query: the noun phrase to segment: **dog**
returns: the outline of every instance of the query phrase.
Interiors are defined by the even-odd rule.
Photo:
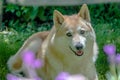
[[[54,11],[53,18],[54,25],[50,31],[46,31],[40,32],[34,34],[29,38],[28,38],[20,49],[15,55],[11,56],[9,60],[8,61],[8,67],[11,71],[11,72],[15,74],[20,74],[18,73],[22,72],[24,73],[26,77],[31,77],[29,74],[29,70],[32,70],[24,66],[23,61],[21,57],[21,54],[26,50],[30,50],[34,52],[36,56],[36,58],[43,60],[43,64],[42,68],[38,69],[35,70],[35,73],[40,76],[43,80],[55,80],[55,78],[59,73],[64,71],[74,75],[75,74],[81,74],[90,80],[98,80],[97,73],[95,66],[95,62],[97,58],[98,53],[98,49],[96,41],[96,37],[95,32],[90,22],[91,22],[89,11],[89,10],[86,4],[83,4],[78,14],[68,15],[64,15],[58,11],[56,10]]]

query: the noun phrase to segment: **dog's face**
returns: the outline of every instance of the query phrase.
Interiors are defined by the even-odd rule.
[[[58,42],[56,42],[60,44],[58,45],[62,45],[60,47],[66,48],[66,47],[78,56],[79,56],[83,55],[84,51],[84,50],[86,47],[86,42],[91,40],[94,40],[94,32],[91,26],[90,21],[89,11],[87,7],[88,6],[84,4],[81,9],[79,13],[75,15],[69,16],[64,15],[64,17],[60,12],[56,11],[54,13],[54,22],[56,30],[56,35],[55,33]]]

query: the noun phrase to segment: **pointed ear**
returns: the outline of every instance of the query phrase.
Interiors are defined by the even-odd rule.
[[[55,27],[57,27],[61,26],[64,21],[64,17],[59,11],[55,10],[54,9],[53,19]]]
[[[89,22],[91,21],[90,17],[89,10],[86,4],[83,4],[78,14],[78,16],[82,17],[83,19]]]

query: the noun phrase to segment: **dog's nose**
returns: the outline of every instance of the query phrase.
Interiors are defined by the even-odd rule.
[[[83,48],[83,44],[79,43],[75,46],[77,50],[79,50]]]

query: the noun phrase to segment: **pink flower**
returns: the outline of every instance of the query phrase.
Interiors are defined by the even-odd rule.
[[[36,59],[36,61],[35,59],[32,67],[35,68],[41,68],[43,65],[43,61],[39,59]]]
[[[42,67],[43,63],[44,62],[40,59],[36,59],[35,55],[36,54],[29,50],[25,51],[24,51],[22,55],[23,62],[24,62],[26,66],[28,65],[32,67],[33,68],[38,68]]]
[[[66,72],[63,72],[59,73],[55,80],[88,80],[86,77],[80,74],[74,75],[70,75],[70,74]]]
[[[116,53],[116,49],[115,45],[111,44],[107,44],[109,45],[105,45],[103,49],[105,53],[109,56],[110,56]]]
[[[40,77],[36,77],[35,80],[42,80]]]
[[[55,80],[66,80],[67,77],[68,79],[69,73],[65,72],[60,72],[62,73],[59,73],[57,77],[56,76]]]
[[[119,52],[116,56],[116,63],[119,64],[120,64],[120,56]]]
[[[15,76],[11,74],[7,74],[6,78],[8,79],[6,80],[18,80],[17,76]]]
[[[81,75],[73,75],[69,76],[66,80],[88,80],[86,77],[80,74]]]
[[[25,51],[24,51],[22,55],[23,62],[28,65],[33,65],[35,58],[35,54],[31,51],[27,51],[29,50]]]

